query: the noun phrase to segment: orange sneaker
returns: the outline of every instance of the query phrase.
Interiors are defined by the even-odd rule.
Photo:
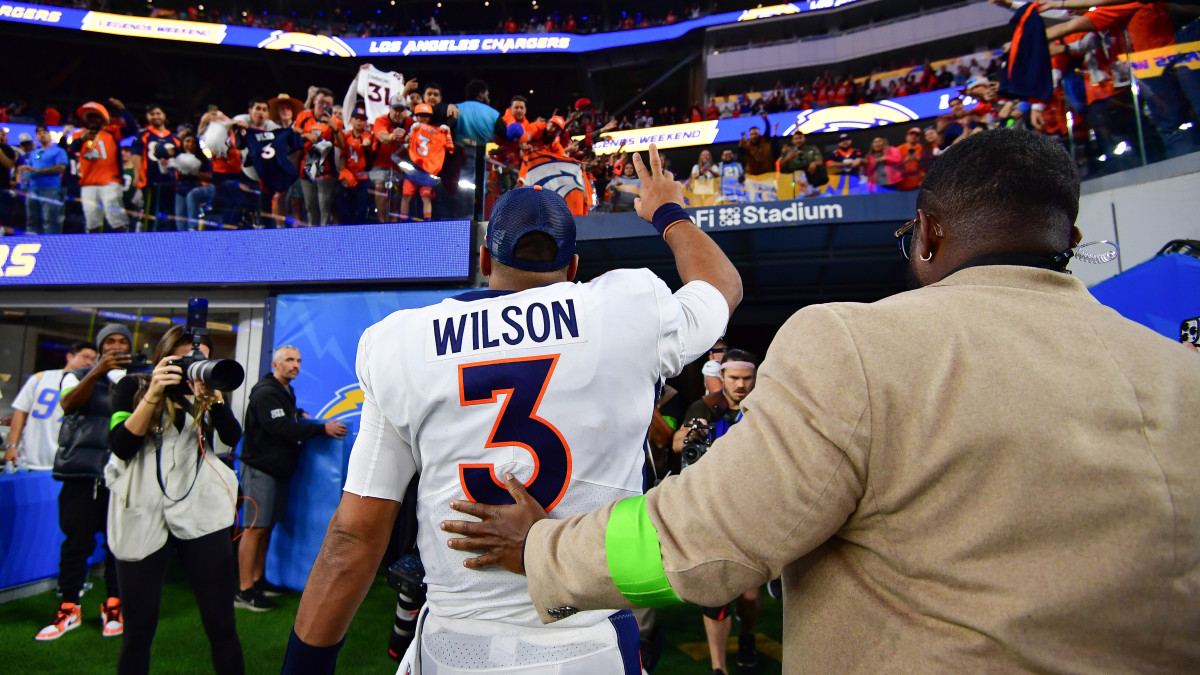
[[[115,637],[123,634],[123,620],[120,599],[111,597],[101,606],[101,618],[103,626],[102,633],[103,637]]]
[[[81,625],[82,617],[82,612],[79,604],[63,602],[60,606],[51,624],[41,629],[35,637],[36,641],[51,641],[57,639],[67,632]]]

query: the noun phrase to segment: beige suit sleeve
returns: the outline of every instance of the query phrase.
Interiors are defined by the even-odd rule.
[[[870,409],[866,380],[854,342],[841,318],[827,307],[815,306],[799,311],[780,329],[760,370],[756,388],[743,404],[744,418],[715,443],[703,460],[646,494],[646,510],[656,531],[665,573],[675,593],[684,600],[714,607],[780,574],[782,567],[810,552],[838,531],[853,512],[865,489],[865,468],[869,451]],[[530,531],[524,556],[531,596],[543,622],[554,619],[548,610],[560,608],[591,609],[631,607],[611,580],[605,546],[605,532],[612,504],[562,521],[541,521]]]

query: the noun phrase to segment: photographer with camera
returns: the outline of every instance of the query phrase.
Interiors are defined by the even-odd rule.
[[[675,433],[674,451],[681,454],[682,463],[685,468],[699,460],[715,440],[723,435],[741,419],[741,403],[754,388],[758,359],[754,354],[740,349],[728,349],[721,361],[720,372],[723,390],[705,396],[690,405],[684,418],[688,422]],[[755,643],[755,629],[762,605],[759,588],[745,592],[736,600],[740,626],[738,641],[738,664],[740,672],[753,672],[757,665],[757,651]],[[730,606],[703,607],[703,618],[714,675],[727,673],[726,648],[732,625]]]
[[[238,487],[235,473],[211,451],[214,430],[224,444],[233,446],[240,440],[241,428],[220,392],[240,386],[244,373],[234,361],[209,359],[212,344],[206,330],[173,326],[154,349],[152,374],[134,374],[120,381],[113,390],[110,444],[113,454],[104,470],[109,496],[108,537],[124,593],[125,630],[116,671],[120,674],[147,673],[150,669],[150,648],[157,626],[163,586],[172,549],[177,550],[182,568],[191,586],[207,636],[215,673],[243,674],[243,656],[235,625],[233,557],[228,532],[234,521]]]

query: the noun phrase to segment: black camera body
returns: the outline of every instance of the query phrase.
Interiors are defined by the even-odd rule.
[[[394,624],[389,643],[389,656],[398,662],[401,658],[414,638],[419,613],[426,600],[427,587],[424,582],[425,570],[418,554],[412,553],[402,557],[389,567],[387,573],[387,582],[397,593],[397,605]]]
[[[180,367],[183,372],[183,383],[166,388],[169,394],[186,395],[192,393],[186,383],[191,382],[199,382],[214,390],[230,391],[239,387],[244,382],[245,372],[241,365],[232,359],[208,359],[199,348],[204,337],[210,333],[207,327],[207,300],[199,298],[190,298],[189,302],[186,329],[192,340],[192,350],[187,354],[168,363]]]
[[[699,419],[695,419],[684,427],[690,430],[686,436],[681,453],[681,465],[685,468],[697,462],[708,450],[713,442],[711,425]],[[692,436],[697,432],[701,432],[705,435],[703,439],[697,439]]]
[[[130,355],[131,361],[125,368],[128,373],[148,373],[152,371],[154,366],[150,361],[147,355],[139,352]]]

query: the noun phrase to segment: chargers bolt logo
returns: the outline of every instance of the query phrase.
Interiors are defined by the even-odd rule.
[[[272,32],[270,36],[258,44],[259,48],[343,57],[355,57],[356,53],[341,39],[329,36],[277,30]]]
[[[788,136],[798,130],[806,134],[853,130],[913,121],[918,119],[918,115],[906,107],[890,101],[849,106],[840,106],[821,109],[803,111],[798,114],[795,122],[785,130],[784,135]]]

